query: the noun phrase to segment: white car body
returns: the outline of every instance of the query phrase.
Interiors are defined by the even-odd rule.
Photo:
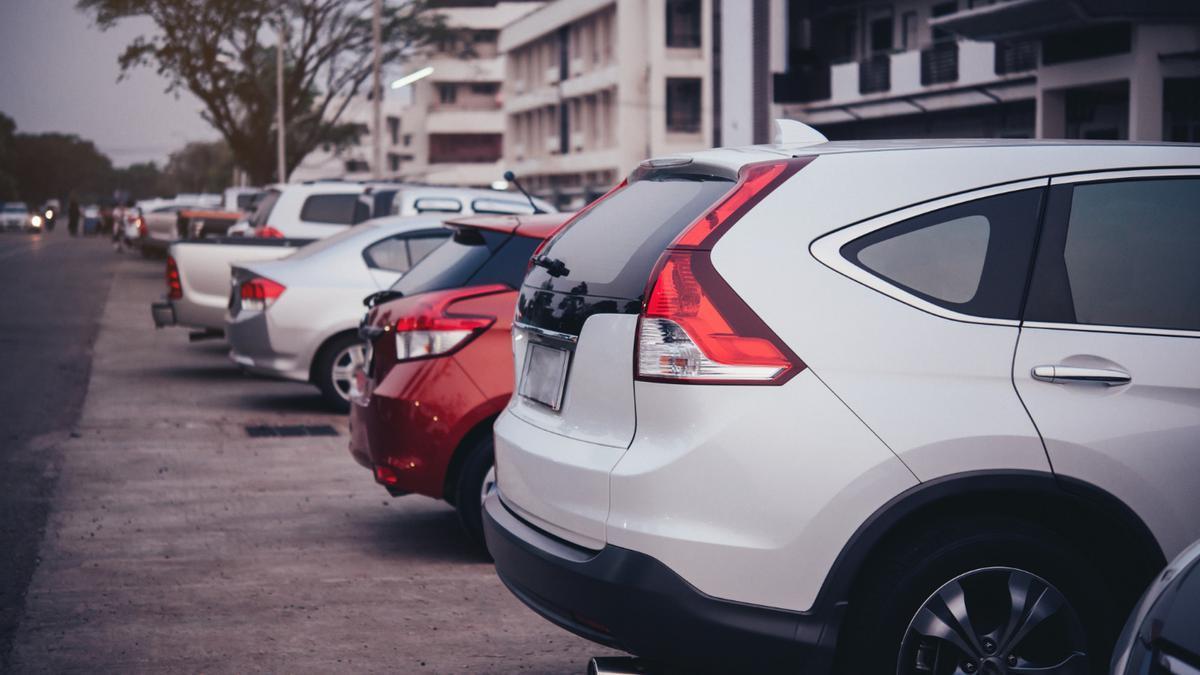
[[[367,295],[390,288],[408,268],[449,236],[441,215],[382,218],[350,228],[330,238],[309,245],[289,257],[276,261],[234,264],[232,286],[225,330],[231,347],[230,358],[250,371],[305,382],[314,379],[313,363],[324,347],[337,337],[355,333],[364,313],[363,300]],[[266,278],[286,288],[279,297],[263,310],[244,309],[238,297],[241,286],[253,278]]]
[[[797,373],[778,386],[697,384],[635,378],[640,314],[595,312],[574,333],[547,323],[513,331],[517,391],[522,393],[530,343],[546,343],[570,352],[560,410],[517,393],[494,427],[499,491],[487,501],[488,541],[502,577],[528,605],[581,635],[649,657],[680,656],[648,635],[608,622],[621,613],[598,600],[598,617],[575,596],[600,576],[569,583],[584,565],[629,554],[695,591],[674,608],[725,603],[722,610],[792,618],[797,652],[814,653],[810,672],[826,672],[840,616],[853,579],[895,506],[961,485],[965,496],[993,489],[1067,485],[1133,516],[1142,529],[1146,559],[1169,559],[1200,535],[1200,328],[1118,326],[999,318],[954,311],[846,259],[842,248],[879,233],[883,237],[954,206],[968,209],[992,197],[1027,194],[1050,200],[1110,181],[1193,180],[1200,187],[1200,149],[1191,146],[1001,141],[802,143],[709,150],[660,163],[730,176],[756,162],[796,162],[801,168],[756,203],[717,240],[709,256],[718,278],[803,362]],[[757,630],[722,618],[730,641]],[[533,306],[543,276],[533,271],[523,292]],[[1060,378],[1100,373],[1113,386]],[[658,601],[631,594],[628,612]],[[708,648],[697,647],[689,663],[705,660]],[[697,617],[653,616],[661,624]],[[720,637],[693,635],[703,645]]]
[[[7,229],[29,229],[33,227],[28,205],[22,202],[8,202],[2,204],[0,210],[0,227]]]

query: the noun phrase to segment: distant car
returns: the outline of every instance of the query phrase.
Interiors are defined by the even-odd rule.
[[[288,379],[313,382],[333,409],[348,411],[352,369],[363,362],[365,351],[357,332],[364,297],[388,288],[451,234],[442,226],[443,216],[427,216],[383,219],[364,224],[306,246],[285,259],[232,265],[232,289],[225,328],[232,360],[250,371]]]
[[[23,202],[6,202],[0,212],[0,224],[4,229],[34,231],[40,230],[43,225],[43,217],[39,214],[32,214],[27,204]]]
[[[1200,541],[1196,541],[1172,561],[1152,583],[1131,615],[1117,643],[1110,675],[1195,675],[1200,672]]]
[[[146,255],[163,254],[171,244],[181,238],[179,230],[179,222],[180,212],[195,208],[201,208],[196,205],[185,203],[177,203],[158,206],[145,213],[141,214],[143,234],[140,238],[142,252]]]
[[[365,366],[357,372],[351,417],[350,453],[358,463],[372,471],[377,482],[394,495],[416,493],[448,501],[457,507],[462,524],[479,546],[483,546],[480,504],[492,484],[492,423],[507,404],[513,390],[510,333],[518,289],[533,252],[569,215],[558,214],[471,217],[446,223],[455,233],[379,298],[400,297],[371,308],[359,333],[372,345]]]

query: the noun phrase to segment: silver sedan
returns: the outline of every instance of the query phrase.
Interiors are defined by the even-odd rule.
[[[315,384],[333,409],[348,410],[353,369],[365,361],[365,349],[357,334],[357,326],[364,313],[363,297],[386,289],[451,234],[442,224],[444,214],[375,219],[301,248],[298,252],[284,259],[233,265],[231,281],[232,287],[226,326],[232,360],[253,372]]]

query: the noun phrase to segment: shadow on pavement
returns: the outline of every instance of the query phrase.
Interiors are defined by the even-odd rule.
[[[491,560],[473,545],[459,523],[457,514],[447,505],[444,510],[382,514],[362,524],[370,532],[362,538],[364,547],[369,547],[375,554],[400,561],[413,560],[464,563],[490,564]],[[399,500],[430,500],[426,496],[412,495],[400,498],[390,498],[377,486],[371,485],[381,494],[381,501],[389,501],[395,504]],[[364,481],[370,481],[369,475],[364,469]]]
[[[315,388],[310,393],[270,394],[240,395],[237,400],[237,408],[244,411],[256,411],[278,413],[315,413],[334,414],[332,410],[327,407],[320,395]],[[281,385],[290,384],[281,382]]]

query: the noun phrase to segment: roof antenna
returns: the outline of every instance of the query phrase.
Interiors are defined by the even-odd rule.
[[[537,205],[532,197],[519,182],[515,174],[510,170],[506,170],[503,175],[504,180],[515,185],[520,192],[526,197],[533,209],[534,214],[543,214],[547,212]]]

